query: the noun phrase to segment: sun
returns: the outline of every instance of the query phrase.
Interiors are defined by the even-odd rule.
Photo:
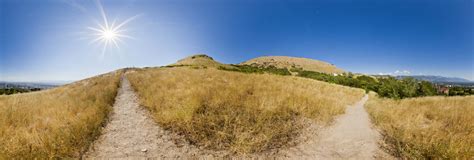
[[[95,38],[90,42],[93,43],[97,43],[102,44],[102,52],[101,57],[102,57],[106,54],[107,49],[113,46],[119,49],[119,43],[123,43],[123,39],[126,38],[132,39],[134,38],[126,34],[127,29],[125,28],[126,24],[127,24],[139,16],[137,15],[129,18],[119,23],[118,24],[116,19],[110,23],[106,14],[105,11],[100,3],[100,1],[96,1],[101,14],[103,21],[102,23],[97,22],[97,26],[93,27],[86,27],[93,32],[92,35]]]
[[[112,41],[110,40],[115,40],[116,37],[117,39],[117,33],[115,31],[111,30],[106,30],[102,33],[102,37],[107,40]]]

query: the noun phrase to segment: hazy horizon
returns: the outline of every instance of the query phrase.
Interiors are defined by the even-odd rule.
[[[105,0],[101,1],[91,0],[48,0],[39,2],[32,0],[1,0],[0,5],[0,81],[36,82],[53,81],[74,81],[126,67],[149,67],[166,65],[193,54],[204,53],[223,63],[238,63],[261,56],[279,55],[309,58],[329,62],[349,72],[370,74],[415,75],[431,75],[463,78],[474,81],[474,55],[473,34],[474,28],[473,1],[456,0],[452,1],[379,1],[371,0],[349,1],[303,1],[255,1],[233,0],[227,1],[205,0],[199,1]],[[111,43],[104,52],[102,43],[94,41],[94,31],[89,28],[100,28],[97,23],[102,24],[103,20],[98,4],[102,4],[109,24],[125,22],[123,28],[124,37],[116,46]]]
[[[65,84],[84,79],[93,77],[101,74],[105,74],[109,72],[112,72],[119,69],[134,67],[142,68],[145,67],[152,67],[165,66],[174,63],[178,60],[171,62],[167,64],[155,66],[126,66],[113,69],[109,71],[100,72],[84,77],[78,79],[62,80],[46,80],[48,79],[40,80],[4,80],[0,79],[0,82],[9,82],[28,83],[46,83],[46,84],[50,83]],[[370,74],[366,73],[362,73],[352,72],[357,74],[378,75],[401,76],[438,76],[450,78],[460,78],[468,80],[472,82],[474,82],[474,80],[468,79],[467,78],[450,76],[438,75],[417,74],[411,74],[401,73],[404,71],[400,71],[398,70],[391,73],[374,73]],[[231,64],[237,64],[241,62],[237,62],[235,63],[228,63]],[[219,59],[215,59],[213,60],[219,61]],[[188,56],[190,56],[195,54],[191,54]],[[196,53],[199,54],[204,54],[202,53]],[[281,56],[285,56],[283,55],[278,55]],[[306,58],[304,57],[299,57],[302,58]],[[267,55],[262,55],[265,56]],[[186,57],[181,57],[184,58]],[[396,72],[401,72],[399,73]]]

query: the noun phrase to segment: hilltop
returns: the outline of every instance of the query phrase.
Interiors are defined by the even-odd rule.
[[[192,55],[177,61],[177,62],[167,66],[170,67],[183,66],[206,67],[220,68],[235,69],[241,67],[249,66],[261,68],[274,68],[282,70],[300,69],[308,71],[318,72],[330,74],[334,73],[339,74],[346,72],[332,64],[323,61],[305,58],[294,57],[284,56],[267,56],[255,58],[235,65],[231,64],[224,64],[219,62],[215,60],[211,57],[207,55],[203,54],[198,54],[196,55]]]
[[[264,57],[260,57],[252,59],[251,59],[240,64],[249,65],[264,67],[273,66],[279,68],[285,68],[289,69],[294,68],[300,68],[304,70],[318,72],[327,73],[332,74],[330,73],[335,73],[340,74],[345,72],[345,71],[341,69],[336,67],[335,65],[322,61],[312,59],[295,57],[283,56],[262,56]]]
[[[175,63],[168,66],[198,66],[213,67],[226,66],[226,65],[216,61],[211,57],[207,55],[203,54],[198,54],[190,56],[189,56],[180,60],[179,60]]]

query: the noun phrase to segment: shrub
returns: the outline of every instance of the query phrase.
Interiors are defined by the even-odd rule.
[[[232,65],[232,67],[229,67],[221,66],[217,69],[229,71],[233,71],[247,73],[257,73],[261,74],[264,73],[268,73],[280,75],[291,75],[291,73],[285,68],[277,68],[273,66],[265,67],[260,67],[249,65]]]

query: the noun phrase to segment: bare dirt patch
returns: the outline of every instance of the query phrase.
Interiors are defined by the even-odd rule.
[[[368,115],[364,108],[364,105],[368,98],[366,95],[363,99],[354,105],[347,108],[345,114],[336,119],[335,124],[327,128],[320,129],[322,127],[312,124],[303,131],[301,136],[303,139],[301,143],[293,147],[280,151],[281,156],[291,159],[364,159],[389,158],[379,149],[380,135],[375,129],[373,129]]]

